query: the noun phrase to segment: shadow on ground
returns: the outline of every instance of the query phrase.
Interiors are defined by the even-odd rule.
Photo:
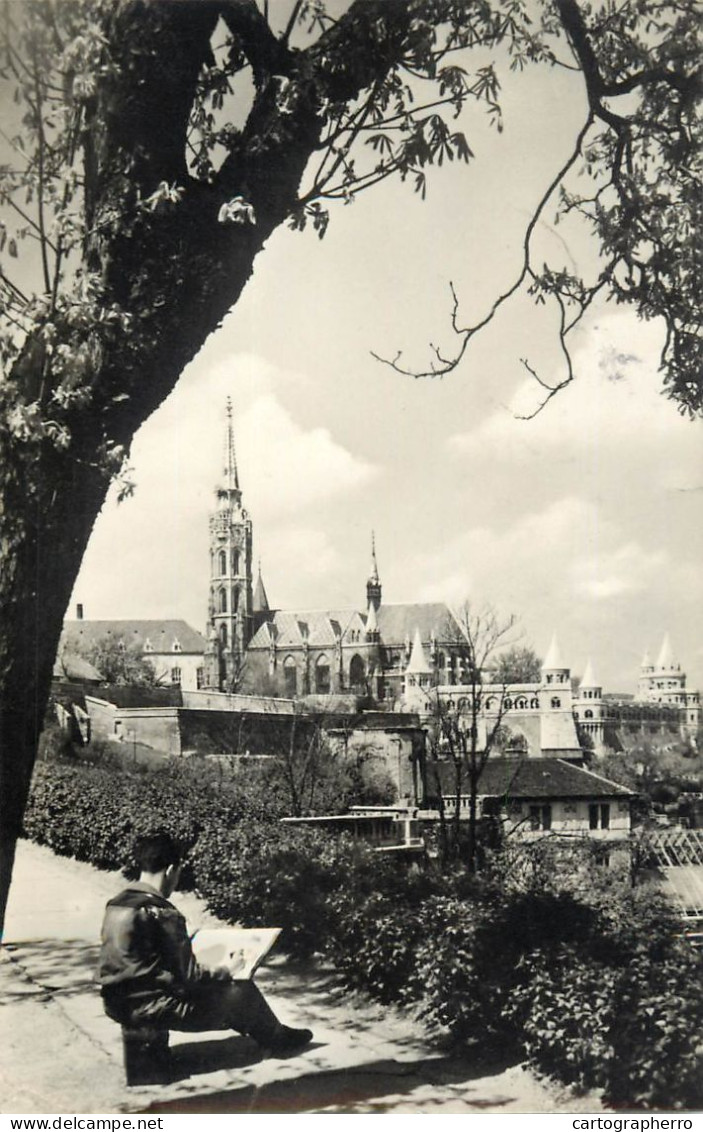
[[[262,1060],[262,1054],[257,1044],[248,1037],[234,1035],[226,1038],[211,1039],[200,1041],[184,1042],[171,1047],[171,1056],[173,1081],[177,1082],[198,1075],[211,1073],[221,1070],[237,1069],[256,1064]]]
[[[512,1096],[482,1098],[478,1091],[475,1099],[471,1097],[471,1082],[503,1070],[505,1065],[470,1065],[456,1058],[440,1058],[405,1063],[387,1059],[338,1070],[317,1070],[291,1078],[269,1082],[263,1086],[250,1085],[209,1093],[176,1098],[164,1102],[154,1101],[141,1112],[162,1114],[175,1113],[229,1114],[234,1113],[289,1114],[312,1112],[332,1107],[343,1111],[355,1111],[360,1105],[373,1104],[374,1114],[397,1108],[399,1097],[407,1096],[423,1086],[438,1087],[437,1105],[446,1104],[448,1088],[455,1087],[465,1103],[479,1110],[489,1107],[493,1110],[511,1104]],[[236,1057],[233,1038],[220,1042],[202,1043],[207,1046],[222,1046],[222,1058],[228,1057],[228,1048]],[[215,1067],[211,1060],[202,1073]],[[210,1058],[221,1056],[211,1051]]]
[[[81,993],[96,986],[95,974],[99,955],[99,945],[83,940],[65,940],[50,939],[29,941],[16,944],[9,943],[3,946],[7,956],[33,984],[36,993],[57,992],[63,995]],[[3,991],[3,999],[11,1000],[13,993],[12,989]]]

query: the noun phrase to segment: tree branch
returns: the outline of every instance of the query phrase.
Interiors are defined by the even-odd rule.
[[[459,327],[458,322],[458,298],[454,285],[450,282],[453,301],[452,318],[452,327],[456,335],[463,339],[454,357],[439,366],[423,371],[410,370],[398,364],[403,353],[399,351],[392,360],[383,357],[371,350],[372,356],[401,374],[417,378],[443,376],[455,369],[462,359],[471,340],[476,334],[492,321],[503,304],[517,292],[530,271],[531,241],[533,233],[547,203],[556,189],[580,155],[584,140],[593,123],[593,114],[591,111],[579,133],[573,151],[549,184],[538,204],[527,226],[523,240],[523,260],[520,272],[511,285],[496,298],[485,316],[476,323],[468,327]]]

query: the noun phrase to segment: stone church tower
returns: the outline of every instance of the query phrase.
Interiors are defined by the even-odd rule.
[[[252,579],[252,522],[242,504],[242,494],[239,484],[235,450],[231,402],[228,397],[226,409],[225,453],[223,479],[216,489],[216,509],[211,513],[209,522],[210,544],[210,575],[208,609],[208,645],[206,657],[206,683],[209,688],[222,691],[236,690],[246,648],[252,635],[253,594]]]

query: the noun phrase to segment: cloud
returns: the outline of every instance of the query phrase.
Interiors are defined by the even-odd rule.
[[[369,463],[353,455],[335,440],[328,429],[319,427],[305,430],[273,395],[269,394],[256,400],[239,419],[237,448],[242,478],[246,484],[249,503],[263,517],[268,518],[284,514],[299,513],[312,506],[317,506],[369,484],[377,474],[377,469]]]
[[[138,616],[145,609],[153,616],[184,615],[199,625],[205,616],[207,579],[208,515],[214,504],[214,490],[224,466],[225,404],[228,388],[223,368],[206,376],[203,386],[187,388],[181,399],[175,395],[140,431],[131,455],[137,489],[133,498],[118,506],[114,488],[96,524],[72,600],[85,603],[87,617]],[[239,371],[248,373],[250,381],[243,410],[235,414],[235,439],[243,502],[254,520],[257,545],[265,545],[265,534],[280,569],[315,582],[336,569],[339,563],[323,532],[329,509],[374,481],[378,468],[352,454],[324,427],[304,427],[280,401],[273,388],[290,377],[249,357]],[[213,400],[220,402],[221,409],[213,413]],[[316,519],[305,521],[313,510]]]
[[[451,455],[468,457],[519,458],[530,453],[560,452],[581,456],[596,448],[600,454],[616,450],[632,452],[666,448],[670,444],[682,445],[684,452],[693,457],[701,441],[690,422],[681,418],[661,393],[661,375],[657,372],[661,334],[657,323],[641,323],[630,314],[606,315],[574,344],[573,359],[576,379],[559,393],[531,420],[518,419],[535,412],[546,393],[536,380],[528,378],[516,387],[508,404],[496,410],[471,429],[450,435],[446,444]],[[552,385],[559,377],[547,371],[539,376]]]
[[[642,593],[669,575],[672,565],[668,554],[661,550],[647,552],[642,546],[635,543],[628,543],[610,550],[588,555],[572,563],[571,578],[576,596],[594,600],[603,600],[629,594]]]

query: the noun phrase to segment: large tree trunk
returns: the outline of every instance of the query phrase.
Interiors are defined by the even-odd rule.
[[[253,0],[179,0],[177,4],[136,0],[105,0],[102,10],[107,61],[83,110],[85,240],[82,259],[83,293],[41,315],[7,381],[0,388],[0,552],[2,556],[0,650],[0,937],[12,870],[63,619],[90,533],[115,470],[138,428],[172,390],[182,370],[236,302],[269,235],[295,211],[301,177],[321,135],[325,104],[348,100],[390,68],[401,51],[417,0],[367,0],[357,4],[307,51],[293,51],[273,35]],[[191,177],[186,159],[189,120],[203,66],[211,62],[211,36],[223,18],[251,65],[255,90],[249,114],[218,173],[207,184]],[[250,220],[221,223],[221,208],[237,197],[254,207]],[[154,208],[145,203],[163,183],[179,192]]]
[[[17,404],[31,416],[30,428],[0,429],[0,550],[3,566],[0,578],[0,834],[0,933],[3,925],[16,844],[19,835],[65,612],[92,527],[103,503],[120,452],[126,451],[137,428],[172,390],[182,370],[239,297],[266,238],[292,210],[302,172],[321,128],[311,105],[303,106],[278,129],[275,144],[248,147],[257,130],[265,137],[277,115],[275,103],[263,87],[236,159],[232,157],[217,186],[193,183],[185,167],[183,139],[195,83],[206,55],[217,14],[215,4],[151,6],[118,3],[110,32],[112,49],[130,60],[120,76],[109,80],[94,106],[92,128],[86,142],[86,208],[91,224],[83,261],[100,288],[93,309],[119,311],[114,327],[52,317],[53,354],[44,349],[45,322],[28,341],[3,391],[4,409]],[[61,411],[50,396],[67,375],[51,370],[59,343],[75,358],[75,380],[89,393],[88,403]],[[236,194],[243,182],[256,214],[255,225],[223,225],[216,220],[221,205]],[[136,194],[144,197],[162,181],[185,186],[184,198],[170,210],[135,210]],[[56,417],[65,432],[61,440],[45,424]],[[134,55],[135,35],[143,53]]]

